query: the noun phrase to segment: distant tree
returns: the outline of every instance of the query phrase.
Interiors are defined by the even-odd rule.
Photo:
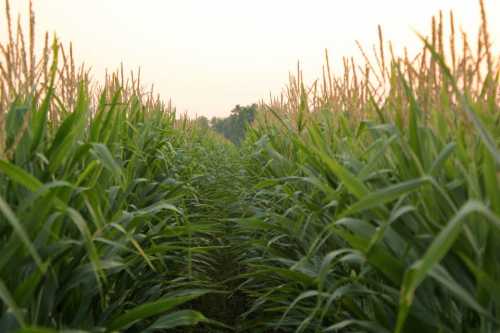
[[[210,126],[216,131],[220,133],[235,144],[240,144],[244,138],[246,133],[246,129],[248,125],[252,123],[255,117],[257,110],[257,104],[253,104],[248,106],[244,106],[236,105],[228,117],[224,118],[217,118],[213,117],[210,122]]]
[[[208,118],[204,116],[199,116],[201,117],[197,117],[196,120],[200,127],[205,128],[209,128],[210,126]]]

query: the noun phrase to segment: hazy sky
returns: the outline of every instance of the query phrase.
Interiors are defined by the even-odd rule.
[[[94,76],[100,78],[105,68],[115,69],[122,61],[127,69],[142,68],[143,82],[148,85],[153,83],[164,99],[171,98],[180,111],[187,111],[192,115],[220,116],[227,115],[234,105],[256,102],[272,93],[279,93],[287,81],[289,71],[295,69],[298,59],[303,66],[306,78],[314,79],[320,75],[324,49],[329,48],[331,60],[358,54],[355,39],[368,47],[377,41],[377,24],[382,24],[386,38],[400,44],[416,48],[417,40],[413,31],[428,32],[430,17],[440,9],[447,11],[453,7],[458,22],[468,31],[476,32],[479,20],[479,8],[477,0],[350,0],[346,1],[326,0],[295,1],[291,0],[84,0],[34,0],[38,31],[56,31],[62,41],[74,41],[78,61],[84,61],[94,68]],[[491,31],[497,45],[500,34],[500,0],[486,0]],[[13,10],[26,13],[27,0],[11,0]],[[6,35],[2,26],[2,41]]]

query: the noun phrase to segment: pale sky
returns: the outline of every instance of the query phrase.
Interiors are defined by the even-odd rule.
[[[383,25],[385,37],[398,45],[405,45],[414,50],[418,44],[414,31],[428,33],[431,16],[441,9],[447,13],[450,8],[454,9],[456,20],[467,31],[475,33],[479,25],[479,6],[476,0],[311,0],[305,1],[285,0],[121,0],[34,0],[38,32],[55,31],[62,40],[74,42],[77,61],[83,61],[94,68],[94,77],[101,79],[105,68],[116,69],[122,61],[128,70],[141,66],[143,82],[149,86],[152,82],[165,100],[171,98],[179,111],[188,111],[189,115],[226,116],[236,104],[246,105],[267,98],[270,92],[278,95],[288,80],[288,72],[296,69],[297,60],[301,62],[307,80],[314,81],[321,73],[324,49],[328,47],[333,64],[343,56],[359,56],[355,39],[368,48],[377,41],[377,24]],[[500,0],[486,0],[492,37],[496,46],[500,43]],[[11,0],[13,11],[27,13],[27,0]],[[1,14],[1,39],[5,41],[4,18]]]

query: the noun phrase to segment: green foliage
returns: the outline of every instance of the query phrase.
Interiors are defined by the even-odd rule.
[[[324,77],[322,86],[306,89],[299,74],[287,90],[287,101],[277,100],[258,113],[256,105],[235,108],[227,119],[177,119],[173,108],[144,95],[132,78],[132,87],[116,74],[95,94],[87,76],[65,78],[71,70],[59,70],[57,39],[52,46],[52,61],[45,57],[46,82],[14,82],[13,76],[0,76],[9,93],[1,96],[0,105],[8,105],[0,121],[0,332],[271,332],[462,332],[497,333],[500,329],[500,128],[498,82],[500,65],[481,66],[490,57],[485,26],[479,38],[479,58],[468,55],[448,66],[442,46],[423,39],[425,52],[415,60],[393,58],[389,63],[380,55],[379,92],[367,73],[363,82],[348,62],[343,78]],[[23,54],[10,43],[4,55]],[[220,132],[238,147],[212,132]]]
[[[287,332],[497,332],[500,328],[500,292],[494,281],[500,280],[500,212],[497,205],[500,192],[500,165],[497,160],[500,140],[498,124],[484,121],[498,116],[498,95],[494,105],[484,102],[489,98],[461,88],[439,53],[427,42],[432,57],[445,73],[437,91],[453,91],[454,106],[432,105],[430,109],[461,113],[466,116],[446,124],[450,131],[444,132],[440,127],[441,119],[432,117],[424,103],[433,90],[423,90],[421,83],[409,82],[406,74],[396,70],[392,71],[390,94],[381,106],[370,104],[363,106],[366,113],[363,120],[332,108],[326,118],[321,110],[300,115],[275,108],[252,128],[244,147],[247,154],[247,170],[256,183],[249,204],[255,215],[240,220],[238,227],[244,254],[242,259],[248,267],[242,287],[254,303],[244,315],[248,329],[254,332],[265,332],[270,329],[281,329]],[[395,107],[406,121],[392,121]],[[306,118],[307,127],[299,126]]]
[[[220,245],[223,227],[216,214],[224,214],[225,198],[211,187],[221,177],[228,178],[227,173],[217,162],[235,157],[235,149],[196,123],[177,121],[174,113],[159,104],[145,106],[138,96],[120,97],[120,90],[103,92],[101,102],[106,105],[95,117],[89,117],[91,97],[83,85],[71,113],[54,110],[62,117],[56,122],[33,116],[31,122],[44,124],[45,129],[40,131],[36,146],[17,145],[10,159],[0,159],[0,303],[0,332],[45,331],[39,327],[62,329],[74,328],[96,331],[130,330],[137,331],[165,329],[184,326],[225,327],[221,323],[189,308],[198,300],[225,289],[210,269]],[[18,109],[31,110],[48,118],[48,113],[35,106],[31,109],[17,101]],[[106,126],[98,126],[101,120]]]
[[[251,125],[255,118],[257,111],[257,104],[253,104],[249,106],[242,106],[238,105],[232,110],[230,115],[226,118],[212,118],[211,123],[211,127],[217,132],[221,134],[229,140],[235,144],[239,145],[244,138],[246,133],[247,127]]]

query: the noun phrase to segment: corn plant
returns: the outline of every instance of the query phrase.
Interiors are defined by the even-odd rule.
[[[255,331],[274,329],[301,332],[349,332],[354,331],[395,332],[496,332],[500,326],[500,296],[497,281],[499,277],[500,198],[499,65],[491,53],[485,10],[481,2],[483,22],[478,38],[479,44],[475,54],[464,36],[462,57],[456,50],[453,15],[450,15],[450,53],[445,52],[442,14],[433,21],[431,38],[422,37],[423,51],[412,60],[408,56],[385,58],[382,32],[379,27],[380,44],[375,66],[367,60],[365,67],[345,59],[345,75],[334,78],[330,73],[327,54],[323,80],[306,89],[300,69],[284,95],[264,106],[258,122],[247,139],[248,169],[257,181],[253,191],[254,215],[240,220],[239,233],[246,241],[248,250],[243,260],[249,269],[241,286],[255,303],[245,314],[248,330]]]
[[[244,142],[238,148],[186,116],[177,114],[173,106],[141,87],[140,73],[125,75],[123,67],[106,75],[102,83],[93,81],[87,68],[76,65],[72,49],[47,35],[40,53],[35,52],[35,16],[31,9],[26,41],[21,22],[14,24],[6,1],[7,41],[0,43],[0,297],[0,332],[54,332],[74,329],[95,332],[229,332],[497,332],[500,328],[500,176],[500,61],[492,52],[485,8],[480,1],[482,23],[475,48],[464,33],[457,34],[452,12],[447,23],[442,13],[432,20],[430,37],[422,37],[422,51],[415,56],[396,55],[378,27],[379,42],[371,56],[360,46],[365,62],[360,65],[344,57],[344,74],[333,76],[327,51],[322,78],[307,87],[299,66],[282,95],[261,106]]]

